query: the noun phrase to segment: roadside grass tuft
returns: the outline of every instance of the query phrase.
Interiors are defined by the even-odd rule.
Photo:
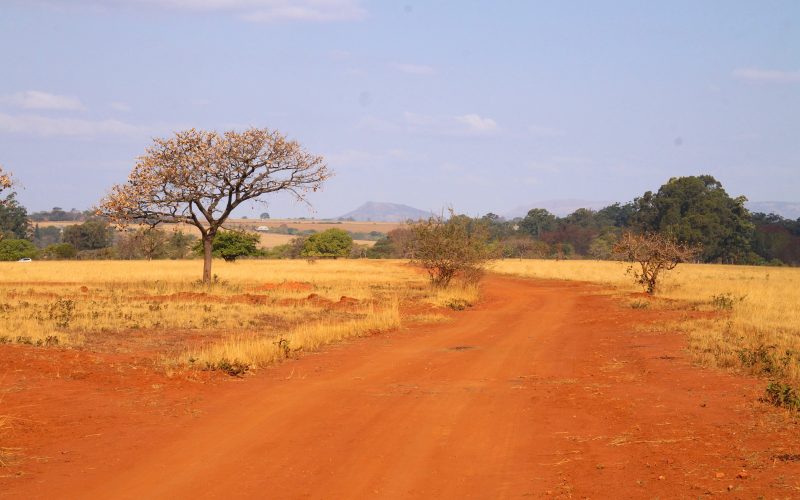
[[[778,407],[786,408],[795,411],[800,410],[800,392],[795,388],[787,384],[775,381],[771,381],[766,388],[765,393],[765,401],[770,403]]]

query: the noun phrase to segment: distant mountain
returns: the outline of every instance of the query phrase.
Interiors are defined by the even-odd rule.
[[[393,203],[377,202],[370,201],[351,211],[337,218],[340,219],[352,219],[358,221],[393,222],[403,222],[409,219],[413,220],[426,219],[434,214],[430,212],[425,211],[406,205]]]
[[[800,218],[800,203],[794,202],[780,202],[769,201],[765,202],[747,202],[745,205],[750,212],[760,212],[768,214],[772,213],[780,215],[785,218],[795,220]]]
[[[614,203],[607,201],[598,201],[574,199],[563,199],[559,200],[549,200],[534,202],[518,206],[504,214],[504,218],[511,219],[518,217],[524,217],[530,209],[537,208],[542,208],[547,210],[557,216],[563,217],[572,213],[579,208],[586,208],[594,210],[598,210]]]

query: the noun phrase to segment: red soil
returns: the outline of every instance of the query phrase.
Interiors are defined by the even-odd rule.
[[[800,496],[800,428],[795,417],[758,401],[766,382],[692,366],[681,335],[636,327],[673,319],[678,312],[627,309],[589,285],[489,277],[482,303],[447,323],[405,329],[341,345],[265,370],[242,381],[199,373],[168,378],[146,362],[115,355],[0,345],[1,414],[17,417],[1,444],[19,449],[11,466],[0,469],[0,498],[195,498],[199,497],[316,498],[410,497],[415,498],[601,497],[696,497],[724,493],[736,498]]]

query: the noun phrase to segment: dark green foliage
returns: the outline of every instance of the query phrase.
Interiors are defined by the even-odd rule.
[[[212,255],[215,257],[220,257],[229,262],[234,262],[237,258],[247,256],[259,256],[261,253],[258,248],[260,237],[258,234],[241,231],[222,231],[215,237],[212,247]],[[202,255],[203,250],[201,241],[195,247],[196,252]]]
[[[12,193],[0,203],[0,237],[16,239],[29,239],[31,236],[31,229],[27,214],[26,208],[18,203],[16,199],[16,193]]]
[[[535,208],[530,210],[527,214],[519,223],[519,229],[533,237],[540,238],[544,232],[553,231],[557,226],[557,218],[545,209]]]
[[[306,257],[314,257],[331,258],[348,257],[351,251],[353,244],[353,239],[347,232],[340,229],[333,228],[310,236],[305,240],[301,256]]]
[[[744,262],[747,257],[754,226],[750,220],[750,216],[744,205],[746,198],[742,197],[732,198],[725,192],[720,182],[710,175],[672,178],[654,194],[648,191],[642,197],[635,200],[637,212],[633,219],[633,225],[641,230],[669,234],[679,242],[702,247],[701,259],[705,262],[725,262],[729,263]]]
[[[489,239],[492,241],[501,241],[518,235],[514,227],[518,224],[514,221],[509,221],[493,213],[489,213],[480,218],[487,226],[489,234]]]
[[[44,248],[48,246],[60,243],[62,232],[61,228],[54,226],[45,226],[41,228],[39,224],[35,224],[33,231],[33,243],[39,248]]]
[[[770,382],[765,391],[765,397],[766,401],[776,406],[796,410],[800,410],[800,394],[793,386],[779,382]]]
[[[76,258],[79,260],[114,260],[120,258],[114,247],[106,247],[92,250],[84,250],[78,251]]]
[[[392,240],[387,236],[377,241],[372,247],[367,250],[366,256],[372,259],[391,258],[395,250]]]
[[[792,265],[800,265],[800,219],[793,221],[774,214],[754,213],[751,218],[755,226],[752,243],[752,250],[763,262],[753,262],[758,263],[780,262]]]
[[[355,232],[347,231],[353,240],[377,241],[387,236],[383,233],[378,231],[360,232]]]
[[[74,246],[68,243],[57,243],[48,246],[41,251],[40,257],[44,259],[61,260],[74,259],[77,255],[77,251]]]
[[[634,216],[636,212],[636,206],[632,203],[627,203],[623,205],[619,203],[615,203],[596,212],[596,218],[600,221],[602,226],[612,226],[618,228],[624,228],[629,226],[631,220]]]
[[[198,239],[193,235],[178,231],[174,231],[167,237],[165,253],[167,258],[174,259],[183,259],[189,256],[193,242]]]
[[[70,244],[79,251],[90,250],[97,250],[109,247],[113,244],[114,233],[113,230],[106,221],[98,219],[93,219],[80,224],[71,225],[66,227],[63,232],[62,241]]]
[[[22,239],[5,239],[0,242],[0,261],[16,261],[25,258],[35,258],[38,254],[38,250],[32,242]]]
[[[780,377],[785,375],[790,365],[797,362],[796,354],[790,350],[786,350],[782,353],[777,353],[775,345],[765,345],[763,343],[752,347],[739,349],[737,352],[741,365],[746,368],[751,372],[758,375],[776,376]]]
[[[219,370],[231,376],[240,377],[244,376],[249,371],[250,367],[249,365],[238,360],[228,360],[226,357],[215,363],[207,362],[205,368],[208,370]]]
[[[51,211],[34,212],[30,217],[34,222],[51,221],[80,221],[92,216],[93,215],[90,211],[82,212],[73,208],[68,212],[60,207],[53,207]]]

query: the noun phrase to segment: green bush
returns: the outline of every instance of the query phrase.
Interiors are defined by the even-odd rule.
[[[783,407],[795,410],[800,410],[800,395],[796,389],[789,385],[778,382],[770,382],[766,389],[766,401],[778,407]]]
[[[77,251],[75,247],[68,243],[58,243],[49,245],[41,251],[40,257],[47,259],[60,260],[72,259],[77,256]]]
[[[305,241],[301,255],[303,257],[317,257],[330,258],[349,257],[353,244],[353,238],[345,231],[334,228],[309,236]]]
[[[220,257],[229,262],[234,262],[238,257],[253,256],[261,256],[262,252],[257,248],[260,241],[260,235],[243,231],[224,231],[217,234],[212,245],[212,255],[215,257]],[[197,243],[194,249],[199,255],[203,255],[202,241]]]
[[[16,261],[25,258],[35,258],[38,254],[38,250],[32,242],[24,239],[5,239],[0,242],[0,261]]]

